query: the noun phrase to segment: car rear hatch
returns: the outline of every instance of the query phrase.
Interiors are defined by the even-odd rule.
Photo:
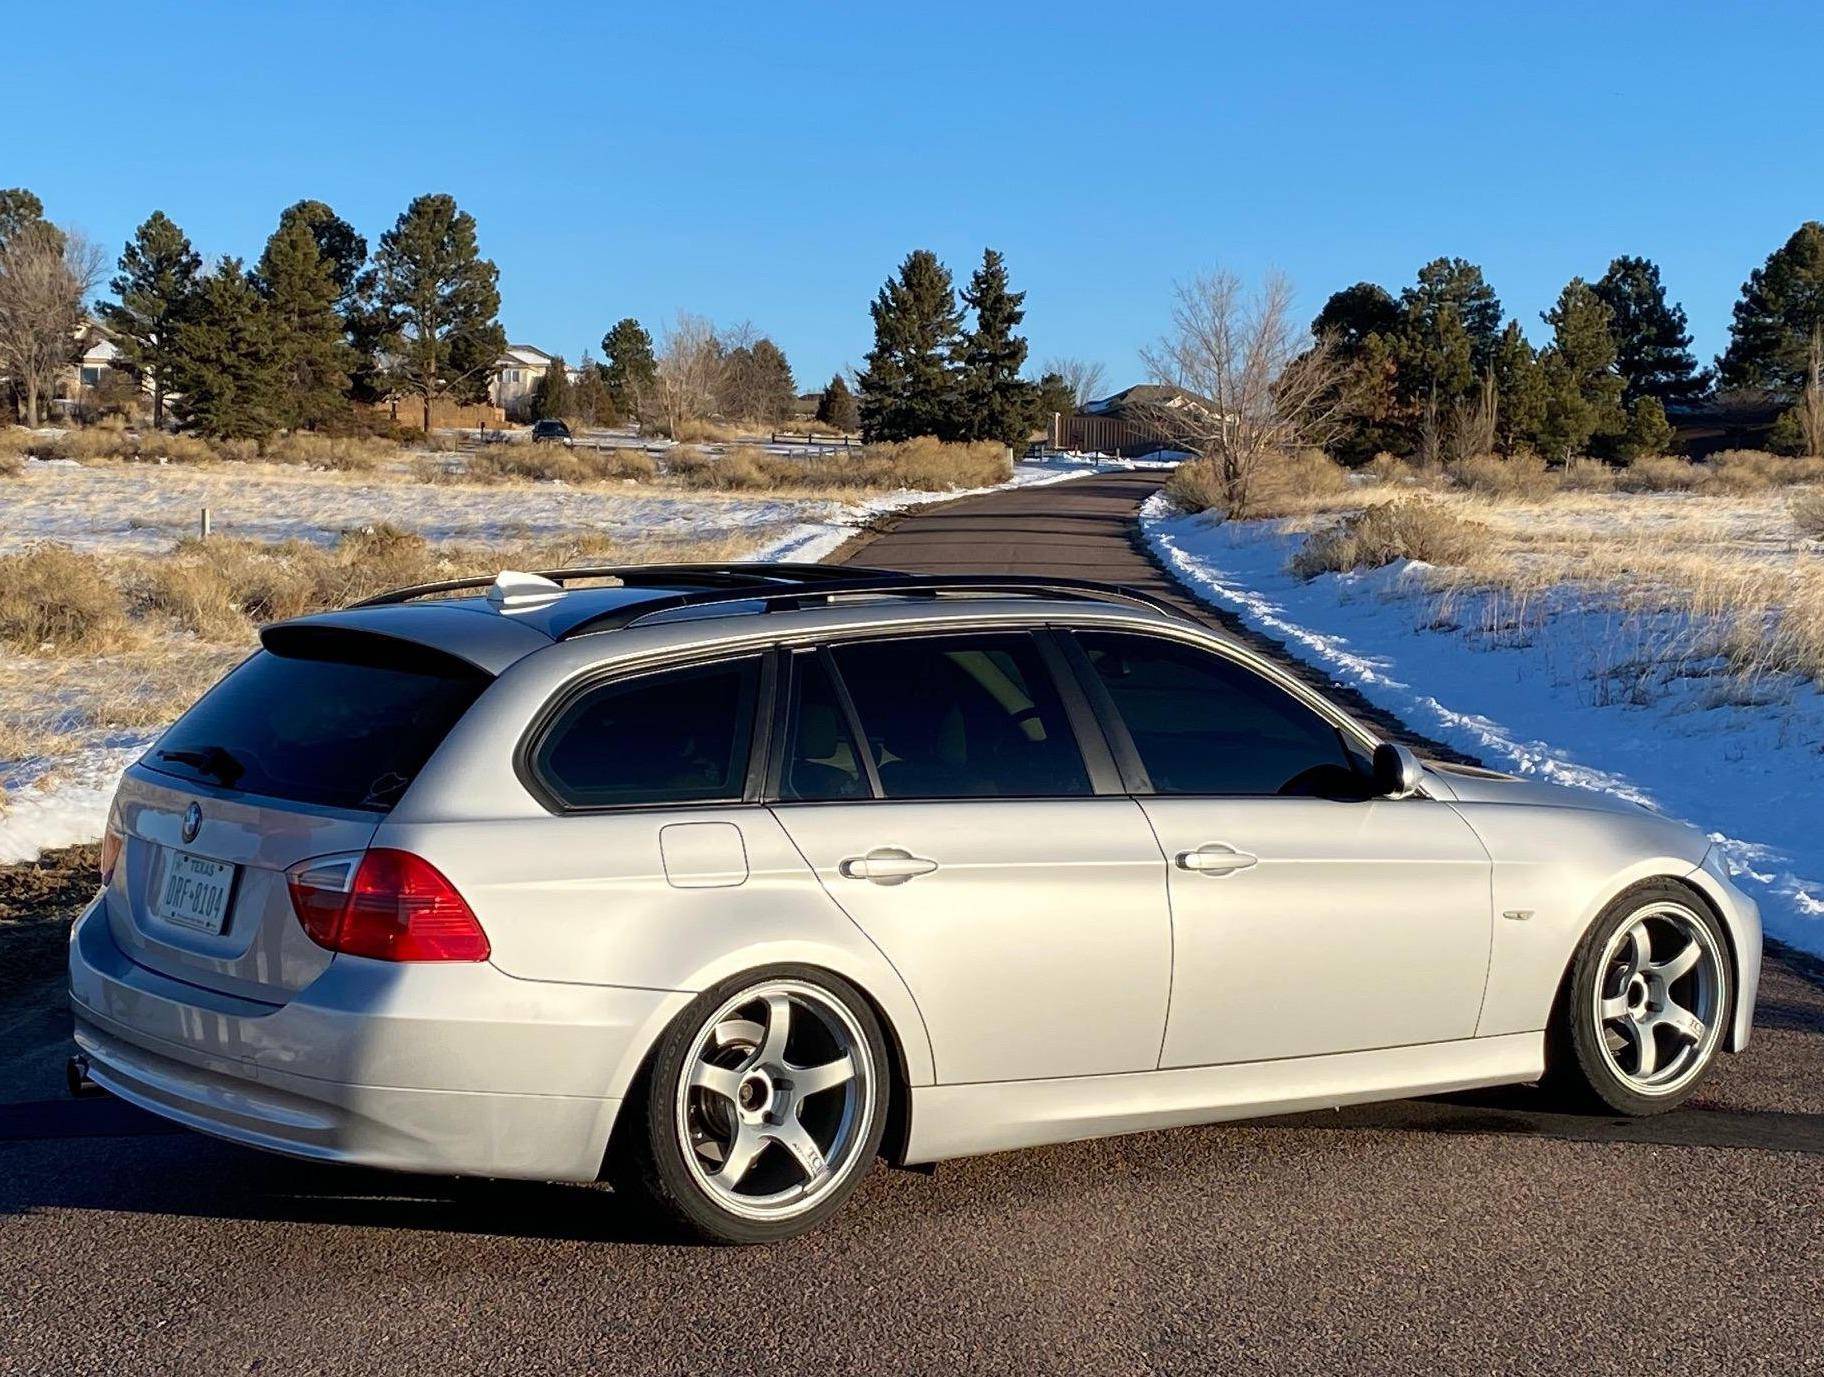
[[[111,934],[133,962],[168,977],[240,997],[279,1005],[320,975],[333,956],[306,936],[292,907],[286,872],[303,861],[366,849],[386,813],[493,676],[446,651],[361,630],[299,624],[268,629],[262,649],[225,678],[175,724],[123,778],[113,820],[123,847],[105,898]]]

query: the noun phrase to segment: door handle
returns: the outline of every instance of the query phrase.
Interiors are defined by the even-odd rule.
[[[862,856],[846,858],[838,863],[838,872],[846,878],[867,880],[880,884],[900,884],[938,869],[938,861],[916,856],[901,848],[883,847],[874,849]]]
[[[1258,857],[1222,843],[1210,843],[1178,854],[1176,862],[1180,868],[1214,876],[1222,876],[1252,867],[1258,862]]]

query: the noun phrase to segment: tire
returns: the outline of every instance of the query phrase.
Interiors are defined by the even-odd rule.
[[[1547,1032],[1547,1083],[1576,1106],[1633,1117],[1663,1114],[1683,1104],[1711,1072],[1727,1034],[1735,994],[1727,936],[1704,900],[1676,880],[1654,880],[1632,887],[1610,903],[1580,941]],[[1636,932],[1646,933],[1644,948]]]
[[[668,1027],[628,1102],[639,1118],[629,1125],[614,1175],[619,1190],[633,1189],[663,1216],[701,1240],[728,1244],[774,1243],[809,1232],[839,1210],[873,1163],[885,1128],[891,1085],[885,1035],[868,1001],[849,982],[818,968],[782,965],[755,970],[719,983],[696,998]]]

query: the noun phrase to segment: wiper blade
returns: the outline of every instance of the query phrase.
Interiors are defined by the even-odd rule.
[[[245,772],[245,765],[224,747],[212,744],[200,748],[190,749],[160,750],[157,754],[160,759],[190,766],[215,778],[226,787],[232,787]]]

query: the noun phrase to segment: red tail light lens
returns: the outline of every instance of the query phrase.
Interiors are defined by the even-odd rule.
[[[105,888],[110,884],[124,846],[124,837],[111,815],[100,846],[99,870],[101,887]]]
[[[487,937],[469,906],[452,884],[432,864],[408,852],[382,848],[351,856],[326,858],[301,864],[287,873],[292,904],[307,935],[319,945],[333,951],[391,961],[485,961],[491,953]]]

